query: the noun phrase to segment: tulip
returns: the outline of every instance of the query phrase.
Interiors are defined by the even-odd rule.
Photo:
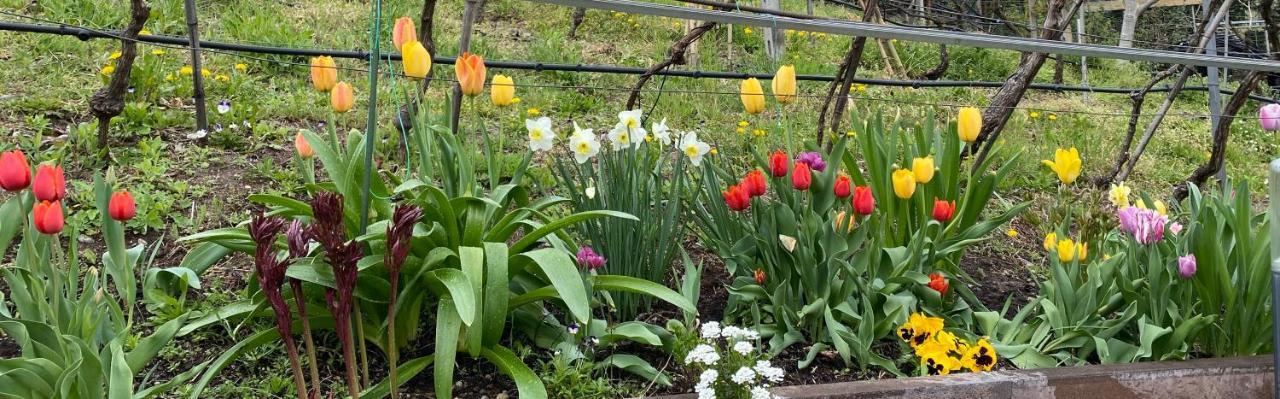
[[[1075,260],[1079,251],[1079,249],[1072,239],[1064,239],[1057,242],[1056,249],[1060,261],[1065,262],[1071,262]]]
[[[61,166],[40,165],[37,169],[32,186],[32,191],[35,197],[39,201],[58,202],[66,196],[66,185],[63,170]]]
[[[480,94],[483,90],[483,86],[485,81],[486,69],[483,58],[481,56],[467,52],[465,52],[455,61],[455,71],[457,80],[463,94],[469,96],[474,96]]]
[[[1047,250],[1052,250],[1056,248],[1057,240],[1057,236],[1055,232],[1051,232],[1046,235],[1043,243],[1043,247]]]
[[[960,140],[967,143],[971,143],[975,141],[982,128],[982,117],[981,113],[977,108],[971,107],[964,107],[959,109],[957,120],[957,133]]]
[[[582,246],[576,254],[578,265],[589,271],[595,271],[605,266],[606,260],[603,256],[598,254],[589,246]]]
[[[1259,111],[1259,119],[1262,129],[1268,131],[1275,131],[1280,130],[1280,104],[1273,103],[1261,107]]]
[[[1084,242],[1078,242],[1076,245],[1076,259],[1081,262],[1083,262],[1087,259],[1088,249],[1088,243]]]
[[[942,223],[948,223],[953,217],[955,212],[956,206],[954,201],[946,201],[939,199],[935,199],[932,215],[934,219]]]
[[[764,285],[766,280],[766,276],[765,272],[761,269],[757,268],[754,272],[754,278],[758,285]]]
[[[1178,263],[1179,275],[1185,279],[1193,278],[1197,270],[1197,262],[1194,254],[1190,254],[1178,258]]]
[[[432,62],[431,55],[423,45],[423,44],[415,40],[406,43],[401,47],[403,68],[405,75],[417,79],[423,79],[429,74],[432,66]]]
[[[844,175],[839,175],[836,179],[833,190],[836,197],[843,199],[849,197],[851,194],[851,181],[849,177]]]
[[[806,164],[811,170],[819,172],[825,172],[826,164],[819,153],[815,152],[804,152],[797,156],[797,162]]]
[[[836,214],[833,223],[834,231],[846,233],[851,233],[854,229],[856,220],[854,215],[841,211]]]
[[[19,150],[8,151],[0,154],[0,187],[7,191],[14,192],[22,190],[31,185],[31,173],[29,165],[23,152]]]
[[[32,218],[34,226],[38,232],[43,234],[52,235],[60,233],[63,229],[64,225],[64,220],[63,213],[60,202],[41,201],[32,207]]]
[[[332,57],[326,56],[319,56],[311,59],[311,78],[313,86],[317,91],[323,92],[327,92],[333,89],[337,82],[337,73],[336,64]]]
[[[864,216],[869,215],[873,212],[875,205],[875,200],[869,187],[865,186],[858,186],[854,188],[853,194],[852,205],[855,213]]]
[[[136,204],[131,194],[127,191],[120,191],[115,193],[110,197],[108,209],[109,216],[116,221],[124,222],[130,220],[136,216]]]
[[[793,65],[783,65],[777,71],[772,81],[772,91],[777,101],[782,104],[787,104],[792,102],[796,99],[797,87],[795,69]]]
[[[727,206],[734,211],[745,211],[750,206],[750,196],[746,189],[745,189],[739,185],[734,185],[721,192]]]
[[[1060,148],[1055,151],[1054,161],[1042,160],[1042,164],[1047,166],[1056,173],[1061,182],[1065,184],[1071,184],[1080,176],[1082,163],[1078,151],[1074,146],[1069,149],[1064,149]]]
[[[788,169],[789,160],[788,156],[781,150],[777,150],[771,156],[769,162],[771,172],[774,177],[782,177],[787,175],[789,168]]]
[[[934,177],[935,171],[935,165],[933,157],[929,156],[930,157],[918,158],[914,158],[912,162],[912,171],[915,177],[916,181],[922,184],[928,183]]]
[[[415,24],[408,16],[398,18],[395,22],[393,32],[393,43],[397,49],[403,49],[404,45],[410,42],[417,40],[417,36]]]
[[[760,170],[756,169],[749,172],[744,178],[740,185],[747,190],[749,196],[754,197],[762,196],[766,193],[767,187],[766,181],[764,175]]]
[[[338,82],[333,88],[331,92],[331,102],[333,110],[338,113],[345,113],[351,110],[354,105],[354,95],[352,87],[347,82]]]
[[[758,114],[764,111],[765,105],[763,90],[759,81],[755,78],[749,78],[741,82],[740,87],[740,96],[744,106],[745,111],[750,114]]]
[[[499,74],[492,77],[491,88],[491,99],[493,104],[500,107],[506,106],[513,103],[515,94],[515,87],[513,81],[510,77]]]
[[[949,283],[944,276],[939,273],[931,273],[929,276],[929,280],[928,287],[938,292],[941,296],[945,296],[949,288]]]
[[[797,162],[794,167],[794,171],[791,175],[792,185],[797,190],[807,190],[811,186],[812,178],[812,174],[808,165],[804,163]]]
[[[916,181],[913,173],[907,169],[898,169],[892,173],[892,182],[894,190],[896,196],[902,199],[908,199],[913,195],[916,188]]]
[[[303,159],[311,159],[314,155],[314,151],[313,149],[302,133],[296,133],[294,143],[296,151],[299,157]]]

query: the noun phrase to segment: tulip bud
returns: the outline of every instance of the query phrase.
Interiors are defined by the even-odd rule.
[[[774,177],[782,177],[787,175],[788,173],[789,158],[785,153],[778,149],[774,154],[771,155],[770,162],[770,168],[771,172]]]
[[[794,166],[794,171],[791,176],[793,188],[797,190],[808,190],[811,185],[812,175],[809,165],[798,161]]]
[[[740,87],[740,96],[744,106],[745,111],[750,114],[758,114],[764,111],[765,104],[762,86],[756,78],[749,78],[741,82]]]
[[[853,208],[855,213],[865,216],[870,214],[874,211],[875,201],[870,188],[866,186],[858,186],[854,188],[852,203]]]
[[[311,159],[314,155],[314,150],[301,132],[295,135],[294,145],[298,156],[303,159]]]
[[[912,171],[915,177],[916,181],[922,184],[927,183],[933,178],[935,171],[935,164],[932,156],[921,158],[914,158],[912,164]]]
[[[914,175],[910,170],[904,169],[898,169],[892,173],[892,182],[894,190],[896,196],[902,199],[909,199],[913,194],[916,187],[916,183]]]
[[[469,96],[474,96],[482,93],[484,84],[486,80],[486,68],[482,57],[465,51],[455,62],[455,71],[457,80],[463,94]]]
[[[961,141],[968,143],[974,142],[977,138],[982,128],[982,117],[981,113],[977,108],[971,107],[964,107],[959,109],[957,121],[957,133]]]
[[[722,192],[722,196],[729,209],[735,211],[745,211],[750,206],[750,196],[746,189],[745,189],[739,185],[732,185]]]
[[[754,278],[758,285],[764,285],[766,280],[766,276],[765,272],[761,269],[757,268],[754,272]]]
[[[354,95],[352,87],[347,82],[338,82],[333,88],[331,92],[331,104],[334,111],[338,113],[345,113],[351,110],[354,106]]]
[[[38,166],[31,190],[38,201],[42,201],[57,202],[66,197],[66,185],[62,167],[49,165]]]
[[[1072,262],[1077,258],[1078,248],[1072,239],[1063,239],[1058,242],[1056,247],[1057,253],[1061,262]]]
[[[337,71],[336,64],[332,57],[326,56],[319,56],[311,59],[311,78],[313,86],[317,91],[326,92],[332,90],[337,82]]]
[[[1280,104],[1273,103],[1262,106],[1259,110],[1259,119],[1262,129],[1268,131],[1275,131],[1280,130]]]
[[[946,201],[939,199],[935,199],[932,215],[935,220],[945,224],[953,218],[955,210],[955,201]]]
[[[30,167],[23,152],[19,150],[8,151],[0,154],[0,187],[7,191],[14,192],[22,190],[31,185],[31,174]]]
[[[412,19],[408,17],[400,17],[395,22],[393,30],[393,43],[397,49],[402,49],[406,43],[417,40],[417,35],[415,25]]]
[[[1190,254],[1178,258],[1178,264],[1179,274],[1182,278],[1187,279],[1194,277],[1197,270],[1197,261],[1194,254]]]
[[[96,302],[102,302],[104,295],[104,289],[100,286],[94,293],[93,297],[93,301]]]
[[[851,194],[851,181],[849,177],[844,175],[839,175],[836,179],[833,190],[836,197],[843,199],[849,197]]]
[[[32,218],[34,226],[38,232],[48,235],[54,235],[59,233],[63,230],[64,222],[63,211],[59,202],[42,201],[32,206]]]
[[[775,97],[779,103],[786,104],[793,102],[796,98],[797,91],[796,76],[794,65],[784,65],[779,68],[772,81],[772,90]]]
[[[949,283],[944,276],[939,273],[933,273],[929,275],[929,280],[928,287],[938,292],[941,296],[945,296],[949,288]]]
[[[1056,247],[1057,243],[1057,235],[1053,232],[1049,232],[1045,237],[1043,243],[1043,247],[1047,250],[1052,251]]]
[[[120,191],[113,194],[110,198],[108,209],[109,215],[112,219],[122,222],[130,220],[136,216],[136,205],[134,199],[128,191]]]
[[[405,75],[412,78],[421,79],[425,78],[430,72],[432,65],[431,55],[423,45],[423,44],[415,40],[406,43],[401,47],[403,68]]]
[[[512,78],[499,74],[493,77],[490,88],[491,92],[491,99],[493,104],[500,107],[504,107],[513,103],[515,95],[515,87]]]

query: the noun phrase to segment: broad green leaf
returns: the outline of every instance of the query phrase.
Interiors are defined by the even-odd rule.
[[[484,357],[492,363],[498,366],[499,370],[513,379],[516,384],[519,398],[526,399],[544,399],[548,397],[545,387],[539,377],[512,352],[504,347],[498,346],[493,348],[486,348],[482,353]]]
[[[585,325],[590,319],[590,314],[586,290],[574,261],[562,250],[551,248],[545,248],[518,255],[535,263],[559,293],[559,297],[563,300],[575,320],[579,323]]]
[[[664,286],[654,282],[628,276],[610,275],[600,275],[591,277],[594,289],[606,291],[622,291],[650,295],[669,303],[687,312],[697,313],[696,305],[686,297]]]

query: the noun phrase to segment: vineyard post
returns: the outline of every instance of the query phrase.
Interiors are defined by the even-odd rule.
[[[196,130],[208,130],[206,102],[202,72],[198,22],[195,1],[191,0],[184,1],[185,16],[190,44],[193,91],[193,98],[196,116]]]

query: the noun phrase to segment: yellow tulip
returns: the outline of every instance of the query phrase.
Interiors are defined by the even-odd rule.
[[[1088,243],[1084,242],[1076,243],[1076,259],[1081,262],[1083,262],[1087,259],[1088,249]]]
[[[1057,244],[1057,251],[1060,261],[1065,262],[1075,261],[1078,251],[1077,245],[1070,239],[1062,239]]]
[[[758,114],[764,111],[765,104],[762,86],[756,78],[749,78],[741,82],[740,87],[740,96],[746,112],[750,114]]]
[[[513,103],[515,92],[515,87],[512,78],[499,74],[493,77],[490,88],[491,98],[493,104],[500,107],[509,105]]]
[[[407,17],[400,17],[395,22],[393,32],[393,43],[397,49],[403,49],[404,45],[412,41],[417,41],[416,29],[413,20]]]
[[[1056,173],[1061,182],[1065,184],[1071,184],[1080,176],[1082,163],[1077,149],[1073,147],[1069,149],[1056,149],[1053,161],[1047,160],[1042,160],[1042,164],[1046,165]]]
[[[1126,207],[1130,205],[1129,196],[1131,193],[1131,188],[1126,185],[1124,181],[1117,184],[1112,184],[1109,193],[1109,200],[1115,207],[1120,208]]]
[[[912,171],[916,181],[923,184],[931,181],[935,173],[935,164],[932,156],[921,158],[914,158],[912,164]]]
[[[337,82],[337,73],[336,64],[331,56],[319,56],[311,59],[311,78],[313,86],[317,91],[326,92],[332,90]]]
[[[1046,235],[1044,240],[1043,245],[1046,250],[1053,250],[1056,246],[1057,240],[1057,236],[1055,232],[1051,232]]]
[[[404,73],[411,78],[422,79],[428,75],[432,66],[431,55],[420,42],[415,40],[406,43],[402,48],[402,58]]]
[[[486,72],[486,68],[482,57],[465,51],[455,62],[455,70],[457,79],[463,95],[474,96],[480,94],[483,90]]]
[[[354,95],[352,87],[347,82],[337,82],[334,86],[331,92],[331,104],[334,111],[338,113],[345,113],[351,110],[354,105]]]
[[[797,90],[796,75],[794,65],[784,65],[779,68],[771,82],[773,95],[779,103],[786,104],[793,102],[796,98]]]
[[[1167,216],[1167,210],[1168,210],[1167,206],[1163,201],[1159,200],[1154,200],[1154,206],[1157,213],[1162,216]]]
[[[981,113],[977,108],[971,107],[964,107],[959,109],[957,121],[957,132],[960,140],[970,144],[976,140],[982,128],[982,117]]]
[[[894,190],[896,196],[903,199],[908,199],[913,195],[916,188],[916,180],[914,175],[911,170],[905,169],[898,169],[892,173],[892,182]]]

